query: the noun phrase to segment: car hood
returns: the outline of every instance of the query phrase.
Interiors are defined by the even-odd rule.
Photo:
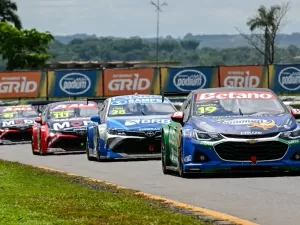
[[[262,134],[266,134],[287,131],[295,129],[297,125],[296,121],[292,115],[286,113],[286,114],[275,115],[271,116],[247,116],[213,117],[192,117],[190,121],[195,129],[202,131],[220,133],[224,134],[245,135]]]
[[[67,130],[82,129],[86,129],[88,124],[93,122],[89,119],[91,118],[89,117],[85,118],[78,118],[64,119],[60,119],[48,120],[47,123],[49,129],[57,131],[62,130]]]
[[[106,121],[107,127],[107,128],[111,129],[115,129],[129,131],[156,131],[161,130],[162,126],[171,123],[171,115],[158,115],[160,116],[152,115],[146,115],[148,116],[143,116],[133,117],[135,116],[121,117],[110,118]]]
[[[32,118],[22,118],[10,119],[6,119],[0,120],[0,128],[13,128],[26,127],[30,127],[35,123],[34,119],[36,118],[34,117]]]

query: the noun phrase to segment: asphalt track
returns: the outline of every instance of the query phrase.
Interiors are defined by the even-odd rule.
[[[263,225],[300,225],[300,176],[280,177],[271,176],[263,177],[220,177],[184,179],[174,176],[162,175],[160,161],[108,162],[103,163],[95,162],[89,162],[84,155],[67,155],[45,156],[36,156],[32,155],[30,145],[15,145],[13,146],[0,146],[0,158],[5,160],[14,161],[30,165],[47,167],[79,175],[86,176],[102,180],[151,194],[157,195],[177,201],[196,206],[210,209],[218,211]]]

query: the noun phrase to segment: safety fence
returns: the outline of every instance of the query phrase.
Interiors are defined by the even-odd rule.
[[[6,72],[0,73],[0,99],[32,99],[41,98],[45,99],[62,98],[97,97],[106,97],[138,93],[141,94],[159,94],[186,93],[195,89],[219,87],[262,87],[269,88],[279,95],[300,95],[300,64],[298,65],[285,65],[253,66],[185,67],[145,68],[104,69],[92,70],[91,69],[53,70],[22,72]]]

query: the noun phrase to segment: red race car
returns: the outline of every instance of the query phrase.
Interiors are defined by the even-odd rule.
[[[50,103],[42,112],[42,116],[35,119],[36,125],[33,126],[32,139],[32,153],[35,155],[45,155],[49,153],[55,154],[60,153],[85,153],[86,149],[87,129],[88,123],[92,123],[90,117],[99,113],[99,109],[98,104],[94,102],[78,101],[67,101],[63,102]]]
[[[17,105],[15,106],[6,106],[0,107],[0,144],[13,144],[30,143],[32,135],[32,127],[34,123],[34,119],[39,115],[33,106],[29,105]]]

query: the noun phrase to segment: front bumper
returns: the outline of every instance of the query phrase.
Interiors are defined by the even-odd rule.
[[[4,131],[0,133],[0,144],[8,145],[19,144],[26,144],[31,142],[32,138],[32,128],[30,127],[31,128],[17,129],[12,129],[4,130]]]
[[[50,137],[48,137],[47,151],[46,153],[58,154],[67,153],[85,153],[86,151],[86,139],[87,139],[86,135],[76,136],[78,135],[73,135],[55,134],[54,136]]]
[[[152,137],[138,136],[107,135],[106,144],[101,148],[100,153],[101,158],[112,159],[128,158],[133,159],[160,159],[161,155],[161,135],[156,135]]]
[[[203,142],[193,139],[184,139],[184,168],[185,172],[200,172],[204,173],[225,172],[245,172],[252,171],[250,172],[288,171],[300,171],[300,160],[295,160],[295,154],[299,153],[300,157],[300,141],[289,142],[281,139],[277,136],[274,137],[254,139],[250,141],[248,139],[228,138],[215,142]]]

